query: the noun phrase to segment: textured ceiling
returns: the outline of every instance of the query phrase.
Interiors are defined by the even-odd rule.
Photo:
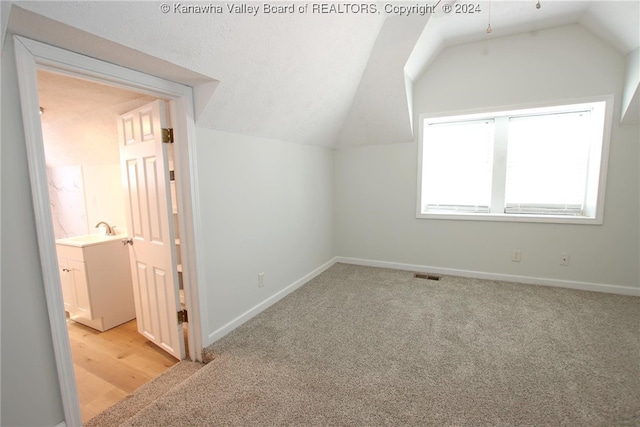
[[[306,144],[330,145],[334,142],[349,109],[379,30],[384,21],[384,15],[345,15],[299,14],[294,17],[282,14],[252,16],[248,14],[199,14],[161,13],[159,2],[15,2],[22,7],[73,27],[181,66],[220,81],[212,101],[198,121],[198,125],[245,134],[256,135]]]
[[[536,9],[534,0],[479,2],[481,12],[473,14],[437,13],[409,18],[385,14],[315,14],[311,13],[265,14],[263,9],[257,15],[229,13],[226,3],[190,1],[188,5],[220,5],[224,12],[215,14],[177,13],[171,1],[169,13],[162,13],[159,1],[12,2],[19,7],[12,10],[13,30],[29,37],[54,42],[59,46],[146,71],[150,68],[165,76],[175,72],[175,81],[192,82],[218,81],[210,103],[203,106],[197,117],[198,125],[237,133],[262,136],[298,143],[328,146],[340,146],[405,141],[411,139],[411,83],[419,77],[443,48],[462,43],[575,23],[579,23],[605,40],[624,55],[639,46],[639,1],[578,1],[541,0],[541,9]],[[485,32],[490,8],[493,33]],[[245,5],[261,6],[269,2],[244,2]],[[438,7],[456,3],[452,0],[442,0]],[[46,24],[32,25],[42,17],[46,18]],[[384,11],[384,2],[377,2],[378,9]]]
[[[59,74],[40,70],[37,75],[38,81],[39,103],[44,112],[41,116],[46,162],[48,167],[57,167],[81,164],[85,165],[118,164],[120,159],[119,154],[117,123],[117,116],[152,101],[153,97]]]
[[[43,124],[55,123],[62,120],[71,121],[84,117],[89,114],[102,111],[107,107],[111,107],[137,100],[150,102],[153,98],[138,93],[93,82],[46,71],[39,70],[37,75],[40,106],[45,110],[40,119]],[[116,122],[113,118],[114,127]]]
[[[407,64],[406,72],[413,81],[420,76],[431,61],[442,48],[463,43],[545,29],[571,24],[580,24],[606,41],[624,55],[637,48],[640,43],[640,1],[588,1],[540,0],[541,8],[536,8],[536,0],[507,1],[479,2],[481,13],[465,14],[434,14],[426,26]],[[485,33],[490,20],[492,29],[491,34]]]

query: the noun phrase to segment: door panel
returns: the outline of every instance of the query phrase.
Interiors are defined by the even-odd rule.
[[[165,244],[163,237],[163,233],[161,209],[159,203],[163,196],[157,193],[165,188],[160,184],[157,172],[158,165],[155,157],[147,157],[145,160],[145,175],[147,179],[147,189],[149,212],[148,211],[149,223],[149,237],[151,241],[156,243]]]
[[[127,224],[129,234],[136,238],[143,238],[142,221],[142,217],[139,194],[138,193],[138,174],[137,159],[130,160],[127,160],[126,166],[125,191],[127,195],[128,213]]]
[[[153,304],[148,300],[150,293],[147,266],[140,262],[136,261],[136,276],[133,280],[138,282],[135,291],[136,312],[138,329],[139,332],[144,335],[154,343],[155,340],[152,314],[149,309]]]
[[[165,110],[163,101],[159,100],[121,116],[119,125],[121,158],[123,174],[123,184],[126,194],[127,226],[133,241],[130,252],[138,328],[139,332],[160,347],[180,360],[184,358],[184,336],[176,314],[180,309],[175,242],[172,217],[172,208],[168,175],[168,154],[166,144],[162,143],[162,132]]]
[[[175,350],[178,345],[175,336],[172,332],[176,314],[175,312],[167,312],[162,315],[158,316],[159,325],[158,326],[159,335],[157,338],[164,349],[171,353]],[[157,303],[159,307],[170,307],[170,301],[172,297],[168,292],[169,288],[166,283],[168,278],[168,273],[156,268],[154,271],[155,295]]]
[[[141,132],[141,136],[143,141],[152,140],[157,131],[154,129],[153,114],[152,109],[141,110],[140,114]]]

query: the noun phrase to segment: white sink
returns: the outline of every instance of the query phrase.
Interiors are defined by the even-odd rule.
[[[56,241],[57,245],[58,244],[77,247],[85,247],[110,242],[116,240],[121,240],[127,236],[122,235],[110,236],[106,236],[95,234],[91,234],[89,235],[84,235],[58,239]]]

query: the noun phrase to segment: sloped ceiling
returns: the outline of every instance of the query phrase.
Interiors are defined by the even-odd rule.
[[[539,10],[535,0],[508,1],[480,2],[481,13],[463,14],[434,14],[418,41],[406,68],[408,76],[414,81],[418,78],[441,49],[446,47],[489,38],[500,37],[578,23],[609,43],[624,55],[637,48],[640,42],[640,3],[636,1],[588,1],[541,0]],[[487,34],[486,29],[490,21],[492,29],[491,34]]]
[[[267,137],[293,142],[328,146],[333,143],[349,109],[379,30],[384,21],[384,15],[336,14],[266,14],[228,13],[226,3],[215,3],[225,8],[222,14],[211,14],[161,13],[159,2],[14,2],[27,10],[66,24],[58,30],[71,33],[77,29],[175,64],[220,81],[210,102],[198,121],[198,125],[237,133]],[[93,56],[102,57],[102,52],[92,52]],[[191,2],[195,4],[208,5],[203,2]]]
[[[85,1],[81,2],[48,2],[16,1],[9,21],[20,22],[11,29],[28,37],[46,41],[54,38],[59,46],[146,71],[144,65],[130,61],[146,61],[165,74],[174,66],[188,70],[193,76],[176,71],[176,81],[214,83],[207,93],[213,95],[209,103],[200,100],[197,122],[199,126],[299,143],[333,147],[398,142],[412,139],[411,113],[411,94],[413,81],[417,80],[441,50],[451,45],[570,24],[579,23],[608,42],[623,55],[639,47],[639,1],[575,1],[541,0],[541,9],[536,9],[534,0],[479,2],[480,13],[469,14],[441,13],[441,6],[455,4],[454,0],[428,2],[439,7],[432,13],[408,17],[385,13],[383,2],[376,2],[379,13],[332,13],[328,14],[298,13],[229,13],[226,3],[190,1],[188,5],[221,5],[223,13],[179,14],[171,1],[169,14],[161,12],[161,2],[134,1],[122,2]],[[30,25],[38,17],[48,18],[47,25]],[[493,32],[488,35],[485,30],[490,16]],[[245,5],[262,6],[264,2],[244,2]]]
[[[360,81],[357,93],[343,127],[338,137],[337,146],[341,147],[357,145],[390,143],[412,140],[411,106],[407,99],[406,84],[404,68],[417,41],[430,17],[415,15],[410,17],[404,16],[388,16],[373,48],[365,71]]]

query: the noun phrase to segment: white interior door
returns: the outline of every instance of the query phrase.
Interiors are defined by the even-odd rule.
[[[165,102],[158,100],[119,117],[119,129],[122,176],[126,199],[128,233],[131,239],[130,254],[138,331],[161,348],[181,360],[185,357],[184,336],[176,315],[180,308],[176,256],[169,183],[167,144],[162,143],[162,128],[166,126]]]

